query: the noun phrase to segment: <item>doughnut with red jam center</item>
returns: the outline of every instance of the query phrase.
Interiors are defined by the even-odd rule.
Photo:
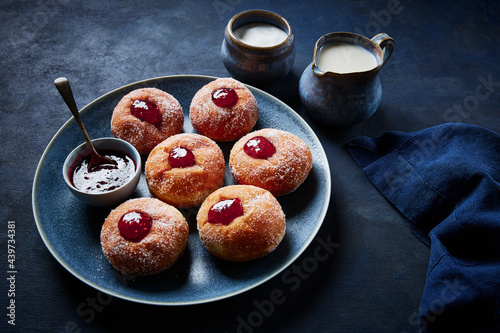
[[[231,185],[219,189],[208,196],[199,209],[197,216],[197,225],[200,238],[208,251],[215,256],[224,260],[233,261],[247,261],[256,259],[266,255],[275,250],[284,237],[286,230],[286,222],[285,215],[279,202],[269,191],[251,185]]]
[[[312,167],[312,153],[306,143],[294,134],[282,130],[272,129],[262,129],[248,134],[236,142],[230,153],[229,164],[230,170],[235,180],[239,184],[253,185],[266,189],[276,196],[280,196],[288,194],[296,190],[306,179]]]
[[[193,133],[183,133],[170,137],[155,147],[148,156],[145,166],[145,174],[148,187],[153,196],[178,208],[194,207],[200,205],[209,194],[222,186],[224,181],[225,163],[222,151],[214,141],[204,136]]]
[[[256,100],[251,91],[243,83],[231,78],[220,78],[209,83],[200,89],[193,98],[190,107],[190,120],[193,127],[198,133],[206,136],[216,141],[224,142],[237,140],[252,130],[256,123],[258,118],[258,108]]]
[[[111,121],[111,130],[113,135],[130,143],[142,154],[147,154],[158,144],[167,138],[173,135],[178,134],[182,131],[184,120],[184,115],[180,103],[171,95],[163,91],[156,88],[145,88],[132,91],[123,97],[114,109]]]
[[[154,198],[138,198],[128,200],[112,210],[105,220],[101,230],[100,238],[102,251],[113,267],[124,274],[134,276],[142,276],[156,274],[173,266],[182,255],[187,245],[189,230],[187,222],[181,213],[174,207]]]

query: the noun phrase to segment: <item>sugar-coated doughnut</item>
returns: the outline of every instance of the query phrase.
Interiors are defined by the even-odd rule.
[[[232,185],[223,187],[209,195],[201,206],[197,215],[197,225],[200,238],[208,251],[218,258],[230,261],[246,261],[259,258],[273,251],[280,243],[285,235],[286,227],[285,215],[278,201],[269,191],[251,185]]]
[[[142,276],[156,274],[172,266],[181,256],[186,248],[189,232],[187,222],[181,213],[174,207],[154,198],[138,198],[126,201],[110,212],[102,226],[100,239],[103,252],[111,264],[119,271],[127,275],[136,276]]]
[[[158,144],[165,139],[182,131],[184,120],[184,115],[180,103],[171,95],[157,88],[145,88],[132,91],[123,97],[116,106],[113,112],[111,122],[111,130],[113,135],[130,143],[142,154],[147,154]]]
[[[230,170],[235,180],[239,184],[244,184],[258,186],[270,191],[273,195],[278,196],[284,195],[295,191],[304,181],[307,177],[312,167],[312,153],[306,143],[294,134],[282,130],[274,129],[262,129],[250,133],[238,140],[231,150],[230,155],[229,164]],[[256,152],[255,154],[265,155],[267,148],[270,152],[265,156],[259,156],[255,157],[248,154],[248,150]]]
[[[193,133],[181,133],[168,138],[153,149],[147,159],[145,166],[145,172],[148,188],[154,197],[180,208],[199,206],[209,194],[223,185],[225,168],[224,157],[222,151],[214,141],[204,136]]]
[[[231,78],[220,78],[209,83],[200,89],[193,98],[190,107],[190,120],[193,127],[197,132],[210,138],[216,141],[233,141],[238,139],[252,130],[256,123],[258,118],[258,108],[256,100],[251,91],[243,83]]]

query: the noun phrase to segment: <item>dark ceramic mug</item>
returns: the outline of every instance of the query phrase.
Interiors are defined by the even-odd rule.
[[[275,13],[264,10],[250,10],[234,15],[228,23],[225,30],[224,39],[221,48],[221,55],[226,69],[237,79],[247,83],[260,85],[275,82],[288,74],[292,67],[295,57],[294,36],[290,24],[281,16]],[[271,24],[283,30],[286,34],[286,39],[278,44],[270,46],[256,46],[245,43],[236,37],[234,31],[238,28],[249,23],[264,23]]]
[[[378,74],[393,52],[395,45],[394,40],[385,33],[381,33],[370,39],[357,34],[346,32],[337,32],[324,35],[316,42],[313,61],[304,71],[299,82],[299,89],[300,97],[308,113],[317,120],[330,126],[346,127],[355,125],[369,118],[378,108],[382,94],[382,89]],[[330,43],[347,43],[360,46],[371,53],[375,58],[375,67],[364,71],[341,73],[329,71],[323,71],[318,67],[318,63],[321,47]]]

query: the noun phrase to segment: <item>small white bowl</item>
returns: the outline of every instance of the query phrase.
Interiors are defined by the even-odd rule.
[[[100,193],[87,193],[76,188],[72,183],[71,179],[74,168],[86,157],[91,153],[86,143],[81,144],[68,155],[64,163],[62,170],[63,176],[66,184],[74,196],[86,204],[93,206],[105,207],[113,205],[123,201],[130,197],[135,190],[140,179],[142,165],[141,161],[141,157],[139,153],[132,145],[125,141],[117,138],[99,138],[92,141],[97,151],[104,150],[113,150],[118,152],[125,153],[132,158],[136,166],[134,176],[125,184],[113,190]]]

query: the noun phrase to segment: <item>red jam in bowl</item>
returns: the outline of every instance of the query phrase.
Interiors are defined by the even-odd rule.
[[[134,160],[128,155],[124,153],[116,151],[99,151],[100,154],[116,162],[116,165],[103,165],[89,172],[88,168],[88,164],[90,160],[90,155],[84,158],[74,168],[70,168],[69,175],[72,183],[74,187],[83,192],[90,193],[101,193],[114,190],[126,184],[135,175],[136,167]]]

